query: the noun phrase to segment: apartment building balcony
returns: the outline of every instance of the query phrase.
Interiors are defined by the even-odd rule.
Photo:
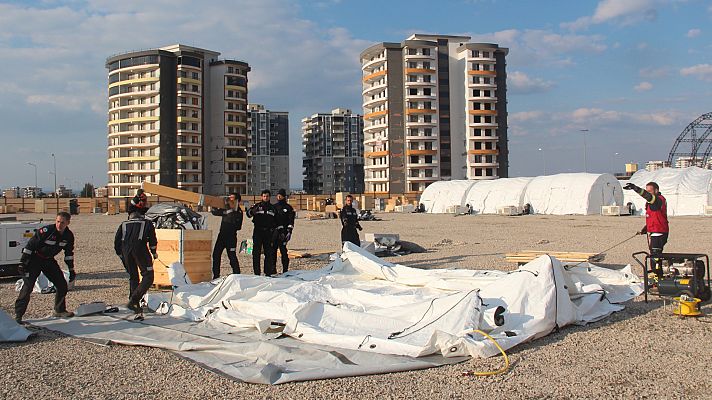
[[[374,108],[382,104],[383,104],[387,103],[388,99],[387,95],[382,97],[377,97],[373,99],[364,99],[363,102],[363,107],[366,108]]]
[[[364,180],[366,182],[379,183],[384,182],[388,182],[390,178],[386,177],[365,177]]]
[[[416,169],[431,168],[436,167],[439,165],[437,160],[433,160],[432,162],[428,163],[423,162],[421,163],[412,163],[408,161],[406,161],[406,167],[409,169]]]
[[[495,122],[491,123],[486,123],[482,122],[478,123],[472,122],[468,122],[468,127],[477,128],[491,128],[495,129],[498,128],[498,123]]]
[[[139,78],[120,80],[109,84],[108,87],[110,88],[119,86],[136,85],[148,84],[155,83],[159,82],[160,77],[146,77],[142,78]]]
[[[386,120],[385,122],[377,124],[370,125],[368,126],[364,126],[364,133],[378,131],[384,130],[388,128],[388,124]]]
[[[494,56],[484,57],[483,58],[482,53],[481,51],[479,56],[471,56],[471,52],[466,56],[466,60],[468,63],[475,62],[481,62],[494,64],[497,60]],[[494,52],[490,52],[490,54],[494,54]]]
[[[144,110],[149,110],[159,108],[160,104],[156,102],[157,103],[151,103],[145,102],[147,103],[126,104],[120,105],[116,107],[110,107],[109,112],[121,111]]]
[[[467,166],[473,168],[473,167],[486,168],[498,168],[500,163],[496,162],[478,162],[480,163],[474,162],[470,162],[468,159]]]
[[[490,83],[474,83],[470,80],[468,80],[467,88],[471,89],[476,89],[493,90],[497,88],[497,84],[495,82],[493,78]]]
[[[435,79],[431,79],[431,81],[418,80],[414,82],[410,81],[404,81],[406,88],[412,86],[417,86],[421,87],[423,86],[436,87],[437,85],[437,80]]]
[[[363,120],[370,120],[387,115],[388,111],[388,109],[384,109],[384,110],[373,111],[365,114],[363,118],[365,119]]]
[[[375,83],[370,86],[364,87],[362,91],[362,95],[364,96],[370,93],[379,92],[385,92],[387,88],[387,80],[384,79],[384,81],[379,83]]]
[[[121,73],[145,71],[149,72],[155,70],[160,70],[158,62],[152,64],[142,64],[133,66],[129,66],[112,70],[109,72],[108,76],[109,76]]]
[[[495,116],[498,114],[498,110],[475,109],[469,109],[468,112],[469,115],[478,116]]]
[[[362,70],[370,72],[374,69],[375,69],[379,66],[386,63],[387,60],[385,56],[381,57],[377,57],[362,64]]]
[[[374,72],[368,73],[363,76],[362,81],[365,82],[363,83],[372,81],[386,75],[388,70],[384,69]],[[368,71],[363,71],[366,72]]]
[[[153,96],[159,93],[159,88],[151,89],[131,91],[122,92],[109,96],[108,99],[132,98],[144,97]]]
[[[409,156],[425,156],[429,155],[432,156],[437,155],[438,151],[437,149],[410,149],[406,150],[406,155]]]
[[[431,176],[416,176],[418,177],[408,176],[407,179],[408,181],[417,182],[432,182],[440,180],[439,176],[435,175]]]

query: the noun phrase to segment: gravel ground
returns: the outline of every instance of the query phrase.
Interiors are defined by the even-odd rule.
[[[705,366],[712,358],[712,318],[678,319],[658,300],[645,304],[640,297],[626,305],[626,309],[600,322],[583,327],[568,327],[510,351],[513,366],[509,373],[494,377],[461,377],[462,372],[498,368],[502,358],[474,359],[461,364],[420,371],[286,384],[272,387],[235,382],[161,350],[141,347],[99,346],[43,330],[27,343],[0,345],[0,399],[30,398],[218,398],[333,399],[355,398],[374,399],[417,398],[459,399],[477,397],[510,398],[712,398],[712,373]],[[379,214],[383,221],[363,223],[364,232],[399,233],[402,238],[429,249],[428,253],[388,258],[392,261],[419,268],[515,269],[502,260],[503,252],[536,249],[600,252],[626,239],[643,225],[642,217],[525,216],[521,217]],[[99,300],[115,304],[124,304],[128,288],[127,276],[113,252],[113,233],[124,216],[75,215],[70,226],[77,239],[76,253],[78,277],[76,289],[68,294],[68,307],[73,310],[81,303]],[[666,251],[710,252],[712,245],[712,219],[687,217],[671,218],[672,233]],[[290,248],[297,250],[336,250],[339,246],[339,223],[335,220],[310,221],[298,218]],[[646,248],[644,237],[637,237],[607,252],[606,263],[621,265],[632,261],[629,254]],[[44,317],[50,313],[53,296],[34,294],[26,318]],[[11,314],[16,296],[13,280],[0,280],[0,307]],[[325,262],[292,259],[292,269],[314,269],[323,266]],[[238,256],[243,273],[251,273],[251,256]],[[248,220],[239,237],[250,237],[252,225]],[[222,272],[227,275],[231,268],[223,255]],[[219,219],[210,215],[210,225],[217,228]],[[712,306],[706,305],[702,310],[712,314]]]

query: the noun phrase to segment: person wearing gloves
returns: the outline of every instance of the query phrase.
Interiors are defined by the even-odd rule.
[[[638,194],[646,200],[646,221],[645,225],[638,233],[642,235],[647,233],[649,240],[649,248],[651,256],[655,256],[662,253],[664,247],[667,242],[669,233],[669,225],[667,217],[667,203],[665,197],[659,192],[659,185],[655,182],[648,182],[644,190],[632,183],[627,183],[624,187],[625,190],[632,190]],[[656,270],[657,275],[662,275],[662,270],[659,264]]]
[[[138,314],[143,311],[140,305],[140,301],[154,282],[153,259],[157,259],[157,240],[154,224],[149,220],[145,219],[140,210],[134,210],[130,215],[129,220],[122,222],[118,228],[115,237],[114,248],[129,275],[129,301],[126,307]],[[142,278],[139,284],[139,270]]]
[[[274,205],[276,212],[276,228],[273,235],[273,247],[272,260],[274,264],[273,270],[276,272],[277,250],[279,250],[281,257],[282,273],[288,272],[289,259],[288,255],[287,244],[291,239],[294,226],[295,214],[293,207],[286,201],[287,197],[285,189],[280,189],[277,194],[277,201]]]
[[[135,211],[138,211],[141,215],[145,215],[148,209],[148,204],[147,197],[143,189],[138,189],[135,196],[131,200],[127,209],[129,216]]]
[[[226,203],[226,209],[211,209],[213,215],[222,217],[218,236],[212,253],[213,262],[212,269],[213,279],[220,278],[220,266],[222,253],[225,249],[227,254],[233,274],[240,274],[240,269],[237,255],[237,233],[241,230],[243,221],[243,212],[240,206],[241,196],[237,193],[231,193]]]
[[[66,212],[59,212],[56,217],[54,225],[48,225],[38,229],[23,250],[18,270],[22,277],[23,284],[15,304],[15,319],[18,323],[22,323],[22,319],[27,309],[32,291],[40,272],[44,274],[56,289],[53,316],[63,318],[72,318],[75,314],[66,310],[66,296],[68,289],[68,285],[63,273],[54,257],[64,250],[64,260],[69,270],[69,281],[74,282],[76,278],[74,267],[74,236],[68,227],[72,216]]]
[[[358,231],[363,230],[358,220],[358,213],[353,207],[353,196],[349,194],[345,199],[345,205],[339,212],[340,220],[342,224],[341,237],[342,244],[348,241],[360,247],[360,240]]]
[[[262,252],[264,255],[264,271],[266,276],[276,275],[276,264],[272,262],[272,240],[276,225],[276,210],[270,201],[271,193],[268,189],[261,192],[261,202],[253,205],[246,213],[249,218],[251,218],[254,225],[253,236],[253,271],[255,275],[261,275],[261,270],[260,265]]]

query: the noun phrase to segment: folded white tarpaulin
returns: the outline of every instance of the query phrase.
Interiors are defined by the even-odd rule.
[[[292,271],[280,278],[239,275],[230,275],[219,281],[179,287],[173,293],[151,294],[148,299],[150,306],[175,318],[148,316],[141,324],[105,316],[34,322],[39,325],[88,339],[165,348],[240,380],[258,383],[273,383],[398,371],[439,365],[468,356],[486,357],[498,354],[496,346],[471,330],[480,329],[490,333],[504,349],[547,334],[558,327],[595,321],[623,308],[621,303],[642,293],[641,283],[628,266],[620,270],[611,270],[587,264],[565,267],[555,259],[543,256],[511,272],[467,270],[422,270],[388,263],[347,242],[341,257],[323,269],[315,271]],[[494,316],[499,306],[504,308],[504,323],[497,327]]]
[[[645,170],[640,170],[631,176],[630,181],[643,189],[648,182],[655,182],[660,186],[660,191],[667,200],[667,212],[669,216],[694,215],[704,215],[706,205],[712,205],[712,171],[694,166],[686,168],[663,168],[652,172]],[[633,191],[624,191],[624,203],[632,202],[635,206],[637,214],[644,214],[645,206],[645,200]],[[624,186],[627,182],[621,182]]]
[[[32,333],[16,322],[12,317],[2,310],[0,310],[0,342],[25,342],[32,334]]]

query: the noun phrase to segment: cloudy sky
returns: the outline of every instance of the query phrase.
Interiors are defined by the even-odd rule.
[[[181,43],[220,51],[224,57],[248,61],[251,65],[249,101],[291,114],[291,187],[301,187],[300,118],[341,106],[361,111],[359,52],[374,42],[401,41],[413,33],[463,34],[510,48],[508,67],[511,177],[558,172],[583,171],[583,129],[587,129],[588,171],[620,170],[625,161],[665,160],[676,136],[698,115],[712,111],[709,101],[712,89],[712,4],[702,0],[523,1],[515,0],[372,1],[368,0],[261,1],[109,0],[0,2],[0,186],[33,185],[34,169],[27,162],[37,163],[39,185],[51,189],[52,152],[57,155],[58,182],[76,188],[84,181],[106,184],[106,57],[116,53]]]

